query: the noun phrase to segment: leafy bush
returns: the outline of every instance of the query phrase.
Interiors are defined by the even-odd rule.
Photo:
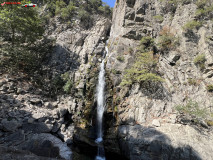
[[[63,81],[64,86],[63,87],[64,92],[68,94],[69,92],[70,94],[71,89],[73,85],[73,84],[70,78],[69,73],[70,72],[67,72],[63,74],[62,73],[61,77]]]
[[[210,3],[210,0],[197,0],[196,4],[200,10],[200,8],[204,8],[209,1]]]
[[[202,26],[202,23],[198,21],[193,20],[188,22],[184,25],[183,29],[185,30],[189,30],[198,29]]]
[[[56,4],[55,2],[51,1],[47,3],[47,9],[49,13],[51,16],[51,17],[55,16]]]
[[[154,39],[149,36],[146,37],[143,37],[140,41],[140,46],[141,52],[145,52],[150,50],[150,48],[151,50],[154,44]]]
[[[118,61],[123,62],[124,62],[125,58],[122,56],[118,56],[117,59]]]
[[[61,11],[61,16],[63,20],[64,18],[64,20],[69,18],[70,14],[69,16],[69,12],[68,8],[62,8]]]
[[[207,111],[205,109],[201,109],[198,104],[198,103],[191,100],[185,105],[178,105],[175,107],[177,111],[186,114],[184,115],[188,115],[192,117],[193,118],[197,119],[201,118],[205,118],[207,114]]]
[[[80,9],[78,15],[80,19],[80,20],[84,22],[85,21],[89,21],[90,19],[90,14],[86,11],[81,9],[81,11]]]
[[[52,94],[54,94],[58,93],[59,90],[60,92],[64,84],[63,78],[62,80],[61,76],[58,75],[54,77],[51,82],[51,90]]]
[[[73,85],[71,81],[72,80],[68,80],[64,86],[63,87],[64,92],[68,93],[66,94],[70,93],[71,89]]]
[[[209,92],[213,92],[213,85],[207,85],[207,91]]]
[[[166,51],[176,48],[176,47],[179,43],[179,40],[171,30],[171,28],[169,27],[164,27],[160,33],[159,40],[157,44],[157,45],[161,51]]]
[[[103,4],[103,5],[98,7],[98,12],[99,10],[102,14],[110,16],[108,15],[111,15],[111,11],[112,12],[110,8],[110,6],[109,6],[104,3]]]
[[[102,0],[91,0],[89,1],[90,3],[90,7],[94,9],[94,10],[98,10],[99,7],[102,6]]]
[[[205,69],[205,60],[206,62],[205,54],[201,54],[197,56],[196,56],[194,60],[194,64],[200,67],[201,70]]]
[[[213,5],[208,7],[198,9],[196,10],[196,14],[195,12],[197,18],[202,19],[209,16],[211,12],[212,14],[213,10]]]
[[[134,83],[144,83],[144,84],[156,82],[161,82],[164,80],[159,76],[155,73],[155,72],[157,65],[157,59],[154,57],[153,52],[148,52],[144,53],[138,53],[135,63],[133,65],[130,69],[125,70],[125,72],[121,85],[130,85]]]
[[[130,68],[130,69],[125,70],[125,74],[123,75],[123,79],[121,83],[122,87],[124,85],[131,85],[134,83],[138,83],[143,84],[143,87],[150,87],[151,84],[157,84],[164,81],[156,72],[157,68],[158,58],[155,54],[154,56],[154,52],[152,51],[154,47],[154,39],[148,36],[147,37],[143,37],[140,42],[140,46],[137,48],[141,49],[136,53],[135,61],[134,63]]]
[[[62,0],[58,1],[56,1],[56,5],[55,12],[56,15],[61,14],[62,10],[62,9],[66,7],[66,3]]]

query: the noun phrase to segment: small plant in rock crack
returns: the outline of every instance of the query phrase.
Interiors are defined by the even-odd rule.
[[[195,29],[199,29],[202,25],[202,22],[193,20],[188,22],[183,26],[184,31],[185,30],[186,31]]]
[[[157,43],[158,48],[163,52],[171,50],[176,48],[179,44],[179,39],[176,35],[172,30],[171,27],[165,26],[164,26],[160,33],[159,39]]]
[[[117,59],[118,61],[123,62],[124,62],[125,59],[124,56],[118,56]]]
[[[200,107],[198,103],[194,101],[190,100],[189,100],[186,105],[182,105],[182,104],[175,106],[175,109],[180,113],[184,113],[182,114],[187,115],[195,119],[202,119],[206,118],[207,114],[207,113],[206,109],[202,108],[204,109],[200,108]]]
[[[72,89],[73,84],[69,76],[69,72],[67,72],[63,74],[62,73],[61,77],[63,80],[65,84],[63,87],[64,92],[68,94],[71,92],[71,87]]]
[[[160,23],[164,21],[164,17],[160,15],[157,15],[153,17],[155,21],[160,22]]]
[[[207,85],[207,91],[209,92],[213,92],[213,85],[211,84],[212,85]]]
[[[197,55],[194,60],[194,64],[199,67],[200,67],[200,68],[202,72],[205,68],[205,64],[206,60],[205,54],[199,54],[201,55]]]

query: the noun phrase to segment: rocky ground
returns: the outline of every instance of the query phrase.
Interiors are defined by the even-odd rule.
[[[0,81],[0,98],[1,116],[0,114],[1,123],[0,127],[1,131],[1,135],[0,140],[1,146],[15,148],[21,150],[26,150],[31,152],[39,156],[51,157],[56,158],[62,158],[69,159],[72,153],[70,149],[67,145],[71,143],[72,134],[73,130],[71,126],[67,130],[65,126],[68,122],[64,119],[64,115],[68,112],[67,109],[62,106],[60,108],[60,101],[51,101],[42,97],[42,91],[36,88],[31,84],[27,81],[25,77],[21,75],[13,77],[8,76],[7,74],[2,74]],[[8,152],[7,149],[2,148],[2,152]],[[5,154],[5,159],[9,155]],[[18,158],[13,155],[13,159]],[[28,155],[30,156],[25,158],[28,159],[32,156]],[[63,139],[67,143],[62,142]]]

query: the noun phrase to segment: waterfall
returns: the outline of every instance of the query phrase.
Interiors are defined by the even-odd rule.
[[[98,79],[97,92],[97,139],[95,141],[98,145],[98,153],[96,157],[96,160],[105,160],[104,148],[101,142],[103,141],[103,116],[105,108],[105,70],[104,66],[105,62],[105,57],[102,61],[102,63],[100,65],[100,70]],[[105,50],[107,56],[108,53],[108,49],[106,45]]]

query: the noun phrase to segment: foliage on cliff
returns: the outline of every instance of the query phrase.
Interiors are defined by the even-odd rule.
[[[163,80],[157,73],[157,70],[158,56],[154,55],[152,49],[153,49],[154,41],[155,40],[150,37],[143,37],[141,40],[140,47],[139,45],[139,50],[136,55],[134,64],[130,67],[132,68],[126,70],[121,85],[130,85],[134,83],[140,83],[144,85],[145,86],[151,83],[160,82],[164,81]]]
[[[63,20],[66,21],[71,22],[71,19],[75,17],[77,17],[82,21],[86,21],[91,19],[91,14],[100,14],[107,17],[110,17],[112,13],[111,12],[111,8],[105,3],[104,3],[100,0],[89,0],[85,1],[81,0],[77,0],[69,1],[69,2],[64,0],[58,1],[60,0],[45,0],[45,3],[47,3],[47,7],[48,13],[46,16],[46,19],[50,19],[49,18],[57,15],[58,16]]]
[[[176,37],[176,33],[173,30],[172,32],[172,28],[167,26],[164,26],[160,33],[158,34],[160,34],[159,39],[157,43],[157,45],[159,49],[162,53],[164,53],[168,51],[176,48],[179,43],[179,39],[180,38]]]
[[[188,115],[192,117],[193,118],[198,120],[199,119],[206,118],[207,114],[207,113],[206,109],[204,109],[200,108],[200,107],[198,103],[191,100],[189,100],[186,105],[177,105],[176,108],[177,111],[186,115]]]

